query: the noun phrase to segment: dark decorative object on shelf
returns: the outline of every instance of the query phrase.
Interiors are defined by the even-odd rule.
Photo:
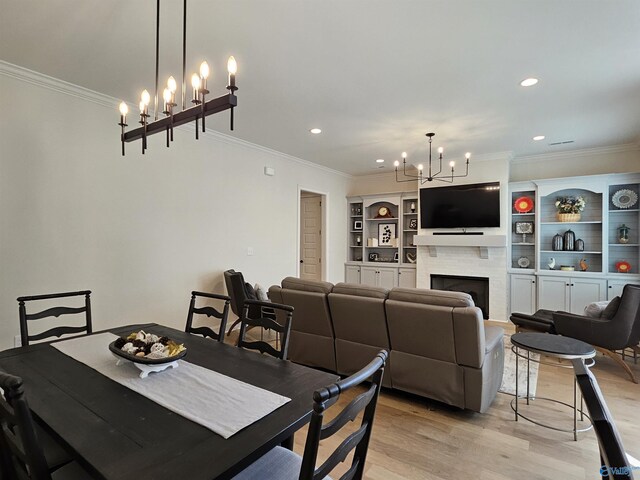
[[[617,229],[618,231],[618,240],[620,244],[625,244],[629,243],[629,234],[631,229],[624,224]]]
[[[360,220],[355,220],[354,223],[353,229],[356,230],[362,230],[363,228],[363,222]]]
[[[394,262],[398,262],[399,258],[399,254],[400,253],[396,252],[394,254],[393,260]]]
[[[368,256],[368,260],[371,262],[378,261],[379,259],[379,254],[374,252],[370,252]]]
[[[575,251],[584,251],[585,247],[584,241],[581,239],[577,239],[575,242]]]
[[[411,202],[410,207],[411,213],[416,213],[416,206],[415,202]]]
[[[555,251],[559,251],[563,250],[563,237],[558,233],[553,237],[552,242],[552,250]]]
[[[564,233],[563,240],[564,241],[563,250],[568,251],[572,251],[574,250],[575,242],[575,233],[570,229]]]
[[[410,219],[409,224],[409,229],[416,230],[417,230],[418,224],[417,219]]]

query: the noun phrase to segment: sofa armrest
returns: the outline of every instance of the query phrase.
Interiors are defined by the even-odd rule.
[[[504,329],[500,327],[494,326],[485,326],[485,354],[490,352],[494,350],[497,346],[501,344],[501,340],[503,340],[504,336]]]

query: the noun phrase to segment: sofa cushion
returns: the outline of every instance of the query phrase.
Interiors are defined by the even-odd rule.
[[[603,311],[602,310],[601,318],[609,320],[614,317],[619,307],[621,302],[621,298],[619,296],[615,296],[609,303]]]
[[[381,287],[377,287],[361,284],[339,283],[333,287],[332,293],[337,294],[350,295],[383,299],[387,298],[389,290]]]
[[[465,293],[429,289],[407,288],[393,288],[389,293],[388,299],[413,303],[417,303],[440,306],[453,307],[470,307],[475,306],[471,296]]]
[[[327,294],[331,292],[333,288],[333,284],[329,282],[316,281],[300,279],[295,277],[286,277],[281,284],[283,289],[286,289],[319,293],[323,293]]]

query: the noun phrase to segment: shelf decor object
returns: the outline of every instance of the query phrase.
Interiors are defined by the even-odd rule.
[[[555,251],[562,251],[564,243],[563,236],[558,233],[553,237],[552,242],[552,250]]]
[[[530,262],[529,258],[522,256],[524,257],[520,257],[517,261],[518,266],[521,268],[527,268],[530,266]]]
[[[396,223],[381,223],[378,227],[378,244],[381,246],[393,246],[396,234]]]
[[[629,262],[625,261],[620,261],[615,264],[616,270],[620,273],[629,273],[631,270],[631,265]]]
[[[427,133],[429,145],[428,172],[426,176],[423,173],[424,167],[422,163],[417,166],[418,171],[418,175],[406,174],[406,164],[407,152],[402,152],[403,164],[403,179],[398,179],[398,169],[400,162],[396,160],[394,163],[396,178],[396,182],[400,183],[418,180],[421,185],[427,182],[431,182],[435,180],[452,183],[454,178],[459,178],[468,176],[469,170],[469,162],[471,154],[468,151],[465,155],[466,163],[466,170],[464,175],[455,175],[455,161],[448,162],[451,169],[450,174],[444,173],[442,169],[443,153],[443,147],[438,147],[438,156],[439,164],[437,173],[432,164],[432,139],[436,133]]]
[[[629,243],[629,234],[631,229],[624,224],[617,229],[618,231],[618,240],[620,244],[625,244]]]
[[[578,239],[576,240],[575,241],[575,251],[584,251],[585,247],[584,241],[582,239]]]
[[[532,222],[516,222],[515,225],[515,230],[516,234],[521,234],[522,236],[522,243],[526,243],[526,235],[529,234],[533,234],[534,223]]]
[[[555,206],[557,211],[557,220],[561,222],[579,222],[581,217],[581,212],[585,209],[586,203],[584,197],[580,196],[575,197],[569,196],[567,197],[558,197],[555,202]]]
[[[409,229],[412,230],[417,230],[418,224],[418,223],[417,219],[410,219],[409,222]]]
[[[158,102],[159,48],[160,0],[156,0],[155,80],[154,111],[154,122],[149,122],[149,105],[151,98],[149,93],[146,89],[142,92],[139,106],[141,127],[126,132],[127,123],[128,106],[124,101],[119,104],[120,118],[122,155],[125,156],[125,143],[142,139],[142,154],[147,150],[147,136],[166,131],[166,146],[169,147],[173,137],[173,128],[195,120],[195,138],[199,139],[199,118],[202,124],[202,132],[205,132],[205,116],[231,109],[230,130],[234,130],[234,109],[237,105],[237,98],[235,94],[237,90],[236,81],[237,63],[233,56],[229,57],[227,67],[229,75],[227,89],[229,93],[210,100],[206,100],[206,95],[210,93],[207,87],[207,79],[210,73],[209,66],[206,61],[201,63],[199,75],[194,73],[191,78],[193,90],[192,107],[186,108],[186,31],[187,1],[183,0],[182,88],[182,111],[175,113],[177,84],[173,76],[170,76],[162,95],[164,102],[162,110],[164,118],[158,118],[160,107]]]
[[[638,200],[638,196],[633,190],[627,189],[621,189],[614,193],[611,200],[613,205],[618,208],[623,209],[627,209],[632,207],[636,204]]]
[[[529,196],[523,196],[516,199],[514,203],[514,209],[519,213],[528,213],[533,210],[534,202]]]
[[[575,246],[575,233],[570,229],[564,233],[563,238],[563,250],[568,251],[573,251]]]

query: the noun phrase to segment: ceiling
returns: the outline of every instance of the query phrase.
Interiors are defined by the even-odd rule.
[[[368,174],[389,171],[404,149],[415,164],[424,160],[426,152],[425,132],[435,131],[434,146],[444,146],[446,160],[460,160],[467,150],[480,159],[503,151],[518,156],[638,142],[640,135],[640,2],[634,0],[286,0],[188,0],[187,70],[193,72],[205,58],[213,71],[208,87],[215,95],[226,93],[226,58],[233,53],[238,62],[239,107],[236,111],[236,131],[228,132],[228,114],[209,117],[207,125],[221,132],[350,174]],[[143,87],[153,93],[154,74],[155,4],[154,0],[56,0],[0,0],[0,59],[136,104]],[[162,84],[171,73],[180,81],[182,1],[162,0],[160,74]],[[538,86],[521,88],[519,82],[530,75],[540,79]],[[323,134],[310,135],[311,127],[321,127]],[[534,135],[546,135],[545,141],[533,142]],[[575,143],[549,146],[567,140]],[[379,170],[378,157],[386,160]],[[114,123],[118,114],[114,102]]]

